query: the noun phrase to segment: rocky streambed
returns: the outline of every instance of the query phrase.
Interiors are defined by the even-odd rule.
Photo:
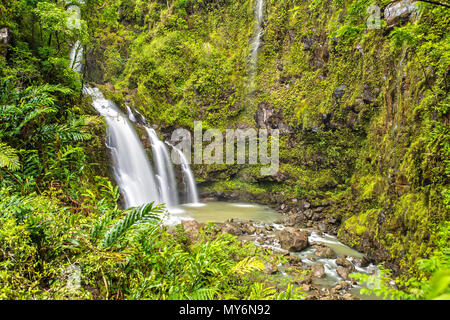
[[[217,232],[233,234],[244,242],[250,241],[263,248],[285,256],[287,262],[281,263],[266,263],[265,273],[272,277],[291,277],[295,282],[307,295],[307,299],[334,300],[344,300],[369,299],[374,297],[361,296],[359,292],[361,288],[349,275],[356,272],[371,274],[377,274],[377,267],[371,263],[367,257],[343,244],[333,235],[321,231],[317,224],[308,227],[303,215],[301,217],[293,215],[285,217],[278,215],[276,220],[268,221],[267,214],[263,216],[266,221],[250,220],[242,219],[242,211],[239,219],[229,218],[225,221],[220,221],[220,212],[216,213],[216,221],[210,220],[216,223]],[[207,221],[185,220],[181,223],[188,233],[195,237]],[[253,205],[237,204],[238,209],[249,208]],[[223,204],[223,208],[231,204]]]

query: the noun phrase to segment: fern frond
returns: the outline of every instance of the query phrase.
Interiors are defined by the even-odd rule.
[[[239,275],[243,275],[255,271],[261,271],[265,269],[264,263],[258,260],[254,257],[248,257],[243,260],[237,263],[231,270],[231,272]]]
[[[8,146],[7,144],[0,142],[0,167],[5,167],[12,171],[17,171],[20,167],[20,163],[19,158],[16,153],[16,150]]]
[[[107,248],[113,245],[117,240],[119,238],[134,226],[140,223],[148,223],[155,224],[160,221],[159,214],[163,213],[163,206],[159,205],[155,207],[153,201],[152,203],[139,207],[131,209],[120,222],[115,225],[106,233],[102,243],[101,248]]]
[[[196,290],[188,295],[189,300],[214,300],[219,290],[215,287],[210,287],[212,288],[201,288]]]
[[[251,293],[249,299],[250,300],[273,300],[275,297],[277,292],[275,288],[276,287],[265,287],[263,283],[255,282],[257,283],[254,283],[251,289]]]
[[[84,132],[78,128],[74,127],[64,124],[59,124],[53,123],[55,124],[45,125],[40,128],[38,132],[40,138],[45,141],[55,139],[56,136],[63,141],[67,142],[69,141],[73,141],[77,142],[84,141],[91,139],[93,137],[89,134]]]

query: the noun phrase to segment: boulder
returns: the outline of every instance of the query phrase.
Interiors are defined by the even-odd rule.
[[[290,265],[293,266],[303,266],[302,259],[299,257],[292,255],[290,255],[286,257],[288,260]]]
[[[285,229],[277,231],[276,234],[282,248],[291,252],[298,252],[306,248],[309,244],[308,239],[308,235],[306,231],[300,231],[291,227],[286,227]]]
[[[327,225],[324,223],[320,223],[318,226],[319,230],[322,232],[326,232],[327,230]]]
[[[222,233],[228,233],[232,235],[239,236],[243,234],[241,230],[236,226],[228,223],[224,225],[222,229]]]
[[[339,266],[346,267],[344,268],[349,268],[353,267],[353,264],[343,256],[341,256],[336,259],[336,264]]]
[[[337,274],[341,277],[346,280],[353,280],[349,277],[349,273],[350,274],[356,271],[356,269],[352,266],[351,268],[347,268],[340,266],[338,266],[336,270]]]
[[[289,227],[297,227],[303,225],[307,220],[307,219],[303,213],[301,212],[294,214],[286,218],[285,225]]]
[[[268,262],[266,263],[265,264],[265,268],[264,273],[266,274],[270,274],[268,275],[274,274],[278,272],[278,269],[276,265],[272,263]]]
[[[416,1],[408,0],[401,0],[388,4],[384,11],[384,16],[386,23],[388,27],[392,27],[400,24],[404,22],[408,21],[412,13],[418,10],[418,8],[416,5]]]
[[[309,209],[304,212],[304,213],[307,219],[312,219],[312,218],[314,214],[314,212],[310,209]]]
[[[319,263],[312,266],[312,272],[313,276],[317,278],[321,278],[325,277],[325,270],[324,265]]]
[[[319,247],[313,254],[321,258],[332,259],[336,258],[337,255],[336,254],[331,248],[327,247]]]

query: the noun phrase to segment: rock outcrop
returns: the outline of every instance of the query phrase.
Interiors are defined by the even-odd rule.
[[[7,53],[7,49],[10,39],[10,35],[9,30],[7,27],[3,27],[1,28],[0,29],[0,56],[4,56],[5,57]]]
[[[280,243],[282,249],[284,249],[290,252],[298,252],[308,247],[309,244],[308,239],[308,235],[306,231],[300,231],[291,227],[287,227],[284,229],[276,232],[277,237]]]
[[[385,20],[388,27],[392,27],[400,24],[409,20],[411,14],[418,10],[416,3],[416,1],[408,0],[402,0],[391,3],[385,8],[384,15]]]

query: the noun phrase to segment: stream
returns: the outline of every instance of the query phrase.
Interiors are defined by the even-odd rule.
[[[276,236],[277,230],[282,230],[286,227],[281,223],[282,215],[269,207],[263,205],[238,202],[234,203],[230,202],[208,202],[198,205],[182,205],[183,213],[178,217],[182,220],[195,220],[200,223],[206,223],[210,222],[219,223],[223,223],[233,221],[240,221],[252,225],[256,231],[251,234],[247,233],[239,236],[239,239],[243,241],[252,241],[258,246],[270,249],[275,252],[296,257],[300,259],[305,269],[310,268],[321,263],[324,267],[324,277],[320,278],[314,278],[311,283],[323,289],[329,290],[344,281],[349,285],[348,292],[354,297],[363,300],[369,300],[380,299],[374,295],[369,296],[360,294],[361,287],[348,280],[343,279],[337,272],[338,265],[336,261],[338,257],[344,257],[353,264],[356,272],[370,274],[377,274],[378,268],[373,264],[363,267],[359,266],[359,261],[363,258],[364,254],[357,251],[340,242],[335,236],[309,229],[299,229],[307,232],[310,246],[299,252],[289,252],[282,249]],[[329,248],[335,253],[336,257],[319,257],[314,253],[318,250],[316,246],[324,246]],[[278,270],[282,277],[290,277],[284,270],[282,265],[278,265]],[[258,230],[269,230],[265,233]]]

